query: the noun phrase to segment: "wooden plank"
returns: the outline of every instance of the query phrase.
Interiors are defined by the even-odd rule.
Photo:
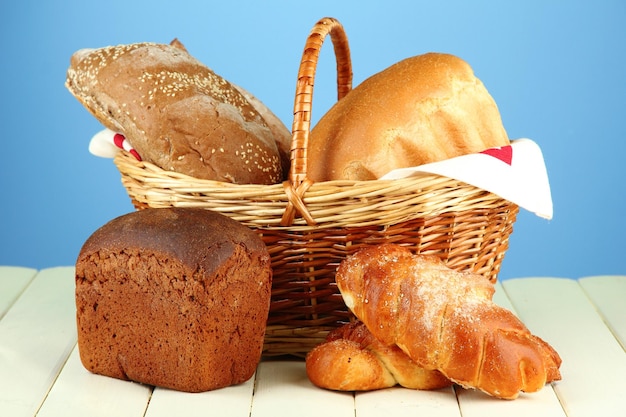
[[[0,266],[0,286],[2,289],[0,292],[0,320],[6,312],[35,276],[37,271],[35,269],[29,268],[6,266]]]
[[[457,386],[456,391],[459,404],[463,417],[488,417],[492,416],[497,417],[503,416],[510,417],[525,417],[529,416],[538,417],[565,417],[566,415],[560,404],[558,397],[550,385],[549,385],[537,393],[527,394],[522,393],[515,401],[509,401],[496,399],[485,394],[477,390],[467,390]],[[514,307],[507,295],[505,290],[501,282],[497,282],[496,287],[496,291],[493,299],[496,304],[507,309],[517,315]]]
[[[88,416],[93,417],[107,417],[111,416],[122,417],[143,417],[151,395],[151,387],[140,384],[90,373],[83,366],[80,360],[78,347],[75,347],[53,386],[37,415],[39,417],[51,417],[55,416],[74,417]]]
[[[206,393],[192,394],[148,387],[143,385],[90,374],[81,366],[76,346],[72,267],[54,268],[37,272],[28,268],[0,267],[0,414],[13,416],[96,415],[141,416],[156,417],[183,413],[187,415],[266,416],[376,416],[428,415],[433,416],[566,416],[617,416],[624,415],[622,392],[626,389],[626,354],[624,350],[626,277],[607,276],[583,278],[577,281],[549,278],[507,280],[497,286],[494,302],[517,313],[533,332],[550,342],[563,357],[563,380],[537,393],[525,394],[515,401],[496,400],[479,392],[459,388],[439,391],[416,391],[399,388],[357,394],[326,391],[312,386],[306,376],[303,361],[263,361],[257,372],[256,384],[251,380],[244,384]],[[3,301],[6,314],[1,317]]]
[[[457,394],[461,411],[463,417],[526,417],[530,416],[535,417],[565,417],[567,416],[561,405],[557,396],[551,386],[547,386],[538,392],[530,394],[523,393],[516,399],[511,401],[498,399],[489,396],[478,391],[457,388]]]
[[[626,356],[622,348],[596,311],[577,281],[557,278],[523,278],[504,281],[503,285],[517,312],[532,332],[549,342],[559,353],[563,361],[561,368],[562,380],[553,384],[554,389],[557,394],[564,409],[569,417],[608,416],[624,416],[624,402],[623,393],[626,388]]]
[[[253,399],[251,417],[291,417],[295,416],[302,417],[317,417],[324,416],[343,417],[354,417],[354,395],[350,393],[329,391],[315,387],[310,382],[306,374],[304,360],[283,361],[270,360],[261,362],[257,370],[256,388]]]
[[[623,348],[626,350],[626,276],[614,276],[600,276],[580,278],[579,283],[602,316],[605,322],[620,342]]]
[[[453,387],[431,391],[413,390],[400,387],[395,387],[382,390],[358,393],[355,396],[356,417],[372,417],[381,416],[390,417],[417,416],[440,417],[460,417],[461,415]]]
[[[154,391],[145,417],[168,417],[180,415],[183,409],[185,417],[215,416],[226,417],[250,417],[255,377],[253,376],[249,381],[238,385],[201,393],[185,393],[156,387]]]
[[[61,267],[41,270],[19,298],[7,312],[0,322],[0,397],[0,409],[3,415],[15,417],[34,415],[47,394],[61,368],[67,359],[76,342],[76,332],[74,298],[74,267]]]
[[[496,290],[493,298],[493,302],[498,305],[509,310],[515,314],[517,314],[511,302],[506,293],[501,281],[497,281],[495,285]]]

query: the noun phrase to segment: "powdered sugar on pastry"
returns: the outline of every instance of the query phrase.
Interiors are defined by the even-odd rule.
[[[337,284],[343,296],[350,300],[351,310],[367,327],[376,338],[388,345],[396,345],[418,364],[426,369],[437,370],[450,379],[465,387],[472,387],[501,398],[516,398],[520,391],[531,392],[539,390],[548,382],[560,379],[560,357],[554,349],[538,337],[533,335],[513,313],[492,303],[494,287],[486,278],[472,273],[455,271],[446,267],[441,260],[433,256],[414,255],[409,249],[393,244],[385,244],[364,249],[343,261],[339,266],[336,277]]]

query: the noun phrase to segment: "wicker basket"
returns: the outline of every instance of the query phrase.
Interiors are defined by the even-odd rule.
[[[150,163],[138,161],[126,152],[119,153],[114,160],[122,175],[122,181],[136,208],[157,207],[200,207],[216,211],[239,221],[255,230],[268,246],[272,258],[273,276],[272,296],[264,349],[264,355],[303,355],[324,338],[329,330],[350,319],[351,315],[344,303],[334,281],[335,269],[342,260],[363,246],[391,242],[408,246],[416,252],[439,255],[453,269],[474,271],[495,282],[518,211],[517,206],[493,194],[453,179],[432,175],[385,181],[331,181],[314,183],[307,179],[306,149],[309,137],[313,82],[320,50],[327,34],[331,36],[337,61],[338,98],[351,90],[352,74],[347,38],[340,23],[333,18],[325,18],[316,23],[307,40],[299,70],[294,111],[292,162],[288,182],[272,185],[242,185],[199,179],[164,170]]]

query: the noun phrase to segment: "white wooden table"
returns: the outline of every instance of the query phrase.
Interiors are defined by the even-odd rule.
[[[563,359],[562,380],[534,394],[524,394],[515,401],[497,400],[478,392],[455,388],[429,392],[396,388],[364,393],[335,393],[315,388],[307,379],[302,360],[265,360],[261,362],[253,379],[241,385],[199,394],[182,393],[90,374],[80,364],[76,344],[73,267],[63,267],[40,270],[0,266],[0,417],[35,416],[114,416],[118,417],[197,416],[316,416],[399,417],[403,416],[510,417],[519,416],[626,417],[626,276],[598,276],[575,280],[551,278],[529,278],[509,280],[497,286],[496,301],[517,313],[530,329],[555,347]]]

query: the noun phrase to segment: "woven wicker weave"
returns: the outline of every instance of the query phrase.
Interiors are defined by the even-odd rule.
[[[338,99],[350,91],[352,74],[347,38],[341,25],[336,19],[326,18],[316,24],[307,39],[299,71],[294,109],[292,160],[289,181],[273,185],[243,185],[198,179],[174,172],[166,171],[150,163],[138,161],[126,152],[120,152],[114,161],[122,175],[122,181],[136,208],[157,207],[200,207],[216,211],[242,222],[256,231],[268,246],[272,259],[273,275],[272,296],[264,349],[264,355],[303,355],[324,338],[328,332],[351,317],[334,282],[335,269],[343,259],[363,246],[391,242],[408,246],[416,252],[437,255],[454,269],[474,271],[495,282],[518,211],[517,206],[488,192],[452,179],[429,174],[398,180],[380,181],[334,181],[314,183],[308,180],[306,153],[310,129],[313,82],[320,50],[327,34],[331,36],[337,61]]]

